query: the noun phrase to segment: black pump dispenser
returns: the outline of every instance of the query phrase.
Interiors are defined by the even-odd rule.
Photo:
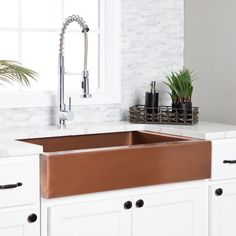
[[[151,85],[150,83],[151,88],[150,92],[146,92],[145,97],[145,105],[147,109],[147,112],[150,113],[157,113],[158,109],[159,94],[156,91],[156,81],[151,81]]]

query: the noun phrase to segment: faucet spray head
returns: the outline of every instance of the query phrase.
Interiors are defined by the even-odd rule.
[[[86,69],[86,71],[83,71],[83,79],[82,84],[83,94],[80,96],[83,98],[90,98],[92,96],[89,92],[89,73]]]

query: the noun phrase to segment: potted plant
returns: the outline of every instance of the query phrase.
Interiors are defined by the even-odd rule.
[[[24,86],[29,87],[30,87],[30,79],[34,79],[34,81],[37,75],[37,73],[36,72],[32,70],[22,66],[19,62],[7,60],[0,60],[0,84],[1,86],[4,83],[9,83],[16,82]],[[1,81],[3,82],[2,84]]]
[[[164,83],[169,87],[170,91],[169,94],[170,94],[172,101],[172,107],[174,110],[183,111],[187,111],[191,112],[192,108],[192,103],[191,99],[192,99],[193,88],[192,83],[194,78],[193,77],[192,72],[185,68],[182,69],[177,72],[171,72],[171,74],[166,76],[167,80],[168,81]]]

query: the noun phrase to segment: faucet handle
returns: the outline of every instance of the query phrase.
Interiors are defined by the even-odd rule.
[[[69,99],[69,111],[73,110],[70,108],[72,108],[72,104],[71,100],[72,100],[70,96]]]

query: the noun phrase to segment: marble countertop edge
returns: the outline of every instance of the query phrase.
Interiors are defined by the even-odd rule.
[[[98,133],[119,132],[142,130],[157,132],[173,135],[183,136],[201,139],[212,140],[228,139],[232,139],[236,138],[236,126],[230,125],[213,123],[205,122],[200,122],[197,124],[192,126],[170,125],[144,124],[135,124],[124,121],[119,121],[121,122],[87,123],[68,125],[67,129],[61,130],[56,126],[40,127],[31,127],[12,129],[4,129],[0,130],[0,157],[20,156],[27,155],[31,155],[38,154],[43,152],[43,148],[41,146],[22,142],[17,140],[21,139],[38,138],[49,137],[64,136],[81,135]]]

